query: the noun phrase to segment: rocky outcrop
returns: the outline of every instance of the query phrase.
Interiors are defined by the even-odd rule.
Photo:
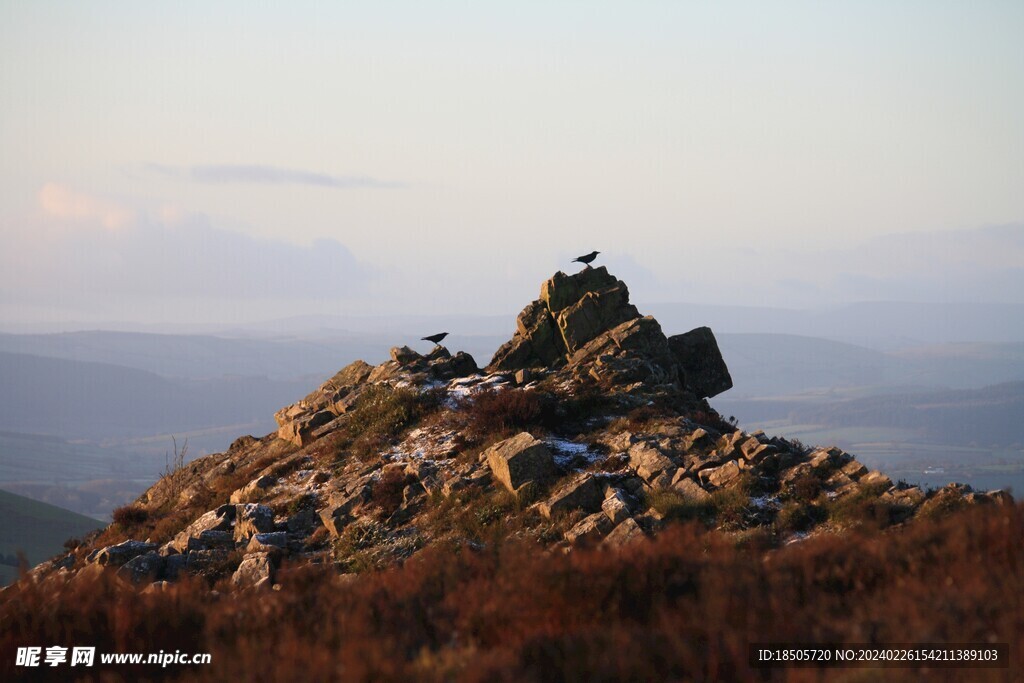
[[[113,573],[126,584],[155,585],[196,573],[244,589],[273,585],[278,562],[326,564],[350,573],[401,562],[428,546],[481,548],[504,530],[562,552],[585,546],[620,546],[658,533],[675,519],[693,520],[732,534],[763,530],[781,541],[822,528],[832,531],[864,522],[857,515],[870,514],[870,523],[898,524],[970,504],[1006,504],[1009,495],[950,486],[936,493],[893,481],[838,448],[807,448],[784,439],[734,429],[704,401],[732,385],[712,332],[705,327],[667,338],[656,319],[641,316],[629,301],[627,287],[600,267],[572,275],[556,274],[518,317],[516,334],[496,355],[487,373],[481,373],[471,357],[438,346],[425,356],[408,347],[392,348],[390,359],[378,366],[352,363],[298,403],[277,412],[279,431],[261,438],[241,437],[226,451],[194,460],[174,476],[162,479],[135,503],[149,514],[146,524],[106,532],[96,541],[34,570],[33,577],[66,572],[76,581]],[[133,532],[162,544],[132,540],[113,544]]]
[[[322,436],[325,427],[347,412],[356,404],[363,389],[370,384],[401,381],[411,384],[419,384],[430,381],[445,381],[474,374],[479,370],[472,356],[461,351],[452,356],[443,346],[437,345],[428,355],[422,355],[407,346],[391,348],[391,360],[375,367],[360,361],[355,361],[300,401],[275,412],[275,419],[279,425],[278,437],[301,447]]]
[[[589,376],[606,387],[627,388],[638,384],[674,386],[685,389],[699,398],[716,395],[731,387],[731,380],[713,335],[708,328],[700,328],[668,339],[655,319],[642,316],[629,300],[628,287],[602,267],[585,269],[573,275],[558,273],[542,285],[540,298],[530,303],[519,315],[515,335],[497,351],[487,369],[492,372],[540,368],[557,369],[567,365],[572,372]]]

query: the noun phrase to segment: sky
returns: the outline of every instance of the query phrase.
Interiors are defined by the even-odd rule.
[[[1018,0],[864,2],[374,2],[69,2],[0,1],[0,323],[239,322],[308,314],[514,313],[537,295],[541,281],[589,250],[628,283],[636,301],[812,308],[862,301],[1024,302],[1024,4]]]

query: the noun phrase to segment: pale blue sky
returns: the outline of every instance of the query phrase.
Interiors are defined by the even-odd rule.
[[[866,298],[1024,300],[1024,2],[513,2],[254,3],[12,2],[0,0],[0,193],[0,318],[10,320],[95,319],[181,320],[260,319],[291,312],[501,312],[514,310],[536,294],[538,282],[575,255],[597,248],[643,299],[818,307]],[[947,271],[964,283],[951,288]]]

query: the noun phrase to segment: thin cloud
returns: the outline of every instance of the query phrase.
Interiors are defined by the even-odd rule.
[[[383,180],[361,175],[341,176],[303,170],[264,165],[197,165],[182,167],[157,164],[147,164],[146,168],[168,177],[184,179],[206,184],[275,184],[280,185],[291,184],[343,189],[373,188],[386,189],[393,189],[405,187],[404,183]]]
[[[44,185],[37,194],[39,207],[47,216],[64,221],[79,223],[97,223],[105,229],[111,231],[117,231],[133,226],[137,219],[137,214],[133,209],[108,200],[79,191],[60,184],[51,182]]]

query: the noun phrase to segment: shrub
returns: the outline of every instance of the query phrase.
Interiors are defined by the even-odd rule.
[[[742,487],[736,486],[717,490],[711,494],[710,508],[718,525],[724,528],[740,528],[744,525],[749,508],[749,496],[743,491]]]
[[[124,505],[113,510],[112,517],[113,522],[118,525],[124,530],[128,530],[146,522],[149,518],[149,512],[145,508],[135,505]]]
[[[977,508],[937,521],[923,520],[888,534],[866,529],[841,536],[825,534],[765,553],[757,542],[738,548],[732,536],[676,524],[654,542],[640,542],[621,552],[603,550],[544,553],[531,543],[510,543],[473,552],[430,547],[394,569],[339,583],[331,566],[284,567],[279,573],[280,591],[241,591],[215,595],[203,581],[184,581],[161,592],[140,593],[122,588],[114,577],[105,575],[94,581],[22,581],[0,593],[0,667],[0,680],[20,680],[26,676],[13,665],[15,648],[42,644],[73,645],[82,633],[101,652],[211,652],[211,665],[183,668],[103,668],[98,660],[87,675],[99,680],[127,678],[203,681],[292,680],[299,669],[308,680],[685,680],[718,681],[875,680],[880,672],[752,669],[748,663],[748,645],[755,636],[796,643],[1000,642],[1009,644],[1009,668],[937,672],[933,664],[884,672],[884,680],[1012,681],[1024,665],[1024,605],[1019,597],[1024,589],[1024,508],[1017,506]]]
[[[388,467],[383,470],[380,477],[372,484],[371,504],[380,509],[382,519],[386,518],[393,514],[403,503],[403,493],[406,486],[414,482],[415,478],[405,473],[400,467]]]
[[[669,521],[699,520],[709,524],[713,517],[713,511],[710,503],[706,501],[702,502],[696,501],[674,489],[656,489],[646,493],[646,501],[649,506]]]
[[[792,496],[799,501],[808,502],[812,501],[818,497],[823,489],[824,483],[818,475],[809,472],[799,476],[792,482],[791,487]]]
[[[794,531],[801,532],[806,531],[822,521],[828,516],[825,510],[816,505],[799,501],[789,501],[777,513],[775,523],[776,528],[780,531]]]
[[[420,393],[407,388],[394,388],[387,385],[371,385],[364,390],[349,413],[341,432],[343,438],[339,440],[338,449],[343,450],[347,449],[361,461],[368,461],[380,454],[401,432],[423,416],[437,409],[440,404],[439,396],[434,392]]]
[[[897,507],[877,498],[888,488],[884,485],[865,486],[853,493],[828,501],[825,506],[829,520],[845,526],[856,526],[863,525],[869,528],[881,529],[889,526],[898,520],[899,514]]]
[[[466,421],[465,432],[469,439],[476,441],[495,436],[504,436],[514,431],[520,431],[539,426],[544,409],[540,392],[533,389],[482,390],[466,399],[459,405]]]

